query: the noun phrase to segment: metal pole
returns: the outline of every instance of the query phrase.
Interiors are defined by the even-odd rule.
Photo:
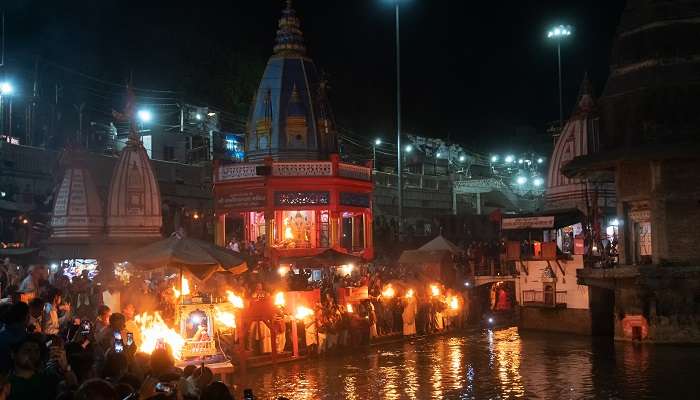
[[[396,40],[396,62],[397,84],[396,90],[397,112],[397,164],[398,203],[398,227],[399,239],[401,236],[403,224],[402,184],[402,180],[401,129],[401,99],[400,90],[401,86],[400,71],[400,20],[399,13],[400,9],[398,0],[395,1],[395,18]]]
[[[559,38],[557,41],[558,69],[559,93],[559,99],[560,131],[563,129],[563,110],[562,89],[562,76],[561,53],[561,47],[560,45],[561,41]]]
[[[377,170],[376,165],[376,145],[375,145],[371,148],[373,148],[373,170]]]

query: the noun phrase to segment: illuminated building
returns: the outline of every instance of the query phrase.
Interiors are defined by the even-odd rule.
[[[246,162],[233,164],[216,163],[214,171],[215,206],[218,218],[217,231],[217,243],[224,246],[232,238],[249,242],[265,243],[265,252],[276,262],[282,257],[311,256],[329,249],[341,250],[369,259],[373,258],[371,195],[373,187],[370,167],[340,162],[337,152],[337,134],[325,91],[325,83],[319,78],[314,63],[306,54],[299,20],[289,3],[282,13],[273,54],[269,60],[252,106],[247,128],[246,147]]]

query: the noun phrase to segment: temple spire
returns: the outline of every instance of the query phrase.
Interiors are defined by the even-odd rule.
[[[286,7],[282,12],[282,16],[279,21],[278,26],[277,35],[273,51],[275,55],[291,55],[304,56],[306,52],[303,39],[303,34],[300,28],[300,21],[292,7],[292,0],[286,0]]]

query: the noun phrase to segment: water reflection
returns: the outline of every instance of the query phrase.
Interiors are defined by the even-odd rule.
[[[684,393],[700,393],[697,380],[693,375],[700,367],[700,349],[665,346],[656,347],[595,341],[589,338],[541,334],[520,334],[516,328],[495,331],[471,331],[462,335],[435,337],[356,351],[348,354],[255,370],[238,378],[239,397],[243,388],[252,387],[259,399],[276,399],[279,395],[292,399],[442,399],[520,398],[565,399],[598,398],[685,398]]]

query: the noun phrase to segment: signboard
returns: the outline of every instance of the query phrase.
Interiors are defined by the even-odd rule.
[[[266,203],[266,195],[264,190],[246,190],[242,191],[233,191],[224,193],[216,196],[216,210],[225,210],[242,211],[260,209],[265,207]]]
[[[330,196],[328,191],[320,191],[316,192],[275,192],[275,205],[280,206],[318,205],[328,205]]]
[[[505,230],[524,229],[545,229],[554,227],[554,216],[545,216],[543,217],[534,217],[512,218],[503,218],[502,221],[501,228]]]
[[[368,194],[361,193],[341,192],[340,195],[340,204],[342,205],[359,207],[370,208],[370,199]]]

